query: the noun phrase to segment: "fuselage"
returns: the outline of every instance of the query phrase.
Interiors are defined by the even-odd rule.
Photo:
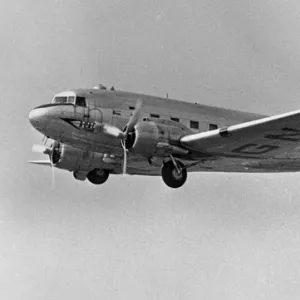
[[[174,137],[166,136],[166,140],[170,139],[176,141],[184,134],[202,132],[262,118],[263,115],[244,112],[211,106],[140,94],[114,90],[92,89],[76,89],[56,94],[50,104],[45,104],[37,107],[30,112],[29,118],[32,125],[45,136],[70,146],[97,153],[101,153],[108,157],[121,158],[123,154],[120,140],[106,134],[102,129],[106,123],[121,129],[125,127],[135,108],[138,101],[143,102],[139,118],[153,120],[153,122],[169,122],[181,128],[181,133],[175,133]],[[148,161],[136,154],[131,157],[135,167],[131,172],[129,159],[129,173],[140,174],[159,175],[159,169],[149,169]],[[105,165],[105,168],[114,168],[115,173],[121,173],[120,159],[118,167]],[[194,159],[199,154],[194,153]]]
[[[111,124],[120,128],[124,128],[134,109],[137,101],[142,100],[141,118],[146,118],[166,120],[172,120],[181,124],[192,132],[201,132],[249,121],[264,117],[263,115],[222,108],[195,103],[195,104],[171,99],[120,91],[103,90],[93,89],[78,89],[57,94],[56,97],[77,97],[84,98],[86,102],[82,105],[78,105],[69,103],[54,103],[42,105],[31,111],[29,118],[33,126],[43,134],[50,138],[69,144],[73,146],[87,148],[93,151],[99,152],[108,151],[118,151],[120,145],[118,141],[100,132],[94,134],[95,126],[100,126],[104,123]]]

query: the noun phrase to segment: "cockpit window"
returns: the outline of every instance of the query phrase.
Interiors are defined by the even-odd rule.
[[[68,97],[64,96],[56,96],[53,101],[53,103],[67,103],[68,101]]]
[[[76,105],[79,106],[85,107],[86,106],[86,102],[84,97],[77,96],[76,99]]]
[[[73,96],[69,96],[68,99],[68,103],[76,104],[75,103],[75,97]]]
[[[53,103],[57,103],[61,104],[70,103],[75,104],[75,96],[56,96],[52,102]]]

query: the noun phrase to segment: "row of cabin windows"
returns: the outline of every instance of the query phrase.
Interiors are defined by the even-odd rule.
[[[67,96],[58,96],[56,97],[55,97],[53,102],[56,103],[74,103],[75,102],[77,106],[81,106],[84,107],[86,106],[86,102],[84,97],[76,96],[76,100],[74,96],[65,97]],[[199,122],[197,121],[190,120],[190,128],[193,129],[199,129]],[[214,130],[218,128],[219,127],[215,124],[209,124],[209,130]],[[180,119],[175,117],[173,117],[169,118],[173,121],[178,122],[180,122]],[[150,117],[155,118],[159,118],[161,117],[157,114],[150,114]],[[131,111],[133,109],[135,108],[132,106],[130,106]],[[120,113],[115,113],[118,114]]]
[[[70,97],[64,96],[56,96],[53,101],[53,103],[70,103],[74,104],[74,103],[78,106],[86,107],[86,101],[84,97],[76,96],[76,98],[73,96],[68,96]],[[199,129],[199,122],[197,121],[190,120],[190,128],[193,129]],[[218,128],[218,125],[214,124],[209,124],[209,130],[214,130]],[[155,118],[159,118],[161,117],[157,114],[152,114],[154,113],[150,114],[150,117]],[[169,118],[173,121],[178,122],[180,122],[180,119],[175,117],[173,117]],[[136,108],[133,106],[128,107],[132,110]],[[113,112],[113,114],[117,114],[119,115],[121,113],[115,113],[114,109]]]
[[[86,107],[86,101],[84,97],[76,96],[76,98],[73,96],[56,96],[53,101],[53,103],[70,103],[74,104],[74,103],[78,106]],[[199,122],[197,121],[190,120],[190,128],[193,129],[199,129]],[[214,130],[218,128],[218,125],[214,124],[209,124],[209,130]],[[153,114],[150,114],[150,117],[155,118],[160,118],[160,115],[151,113]],[[180,122],[180,119],[175,117],[173,117],[169,118],[173,121],[178,122]],[[113,110],[113,114],[121,115],[120,114],[120,113]],[[132,110],[136,108],[133,106],[129,106],[130,110]]]
[[[191,119],[190,124],[190,128],[193,129],[199,129],[199,122],[197,121],[192,121]],[[209,126],[209,130],[213,130],[218,129],[218,125],[214,124],[211,124],[210,122]]]
[[[199,129],[199,122],[197,121],[190,120],[190,128],[193,129]],[[209,124],[209,130],[213,130],[218,129],[218,125],[214,124]],[[171,120],[176,122],[180,122],[180,119],[175,117],[170,117]],[[154,118],[158,118],[161,117],[157,114],[150,114],[150,117]]]

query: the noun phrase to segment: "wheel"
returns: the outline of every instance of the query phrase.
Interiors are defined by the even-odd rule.
[[[77,180],[83,181],[85,180],[87,176],[86,172],[78,171],[74,171],[73,174],[74,178]]]
[[[162,178],[163,180],[166,185],[172,188],[178,188],[182,186],[185,182],[187,178],[187,172],[183,165],[180,161],[176,161],[177,164],[180,170],[178,173],[172,161],[169,162],[165,163],[162,168],[162,174],[161,172]]]
[[[109,172],[106,170],[99,169],[95,169],[88,173],[87,177],[90,182],[97,185],[102,184],[107,180],[109,176]]]

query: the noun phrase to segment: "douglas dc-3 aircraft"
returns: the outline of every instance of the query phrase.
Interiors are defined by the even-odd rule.
[[[48,154],[51,161],[32,161],[32,163],[52,166],[73,172],[74,177],[79,180],[87,179],[94,184],[103,184],[111,174],[120,174],[161,176],[166,185],[172,188],[180,188],[187,180],[187,172],[269,172],[292,172],[300,170],[300,110],[269,117],[261,115],[156,97],[110,89],[100,85],[90,89],[77,89],[56,94],[51,103],[36,107],[29,113],[29,119],[33,127],[55,142],[50,147],[35,145],[33,150]]]

